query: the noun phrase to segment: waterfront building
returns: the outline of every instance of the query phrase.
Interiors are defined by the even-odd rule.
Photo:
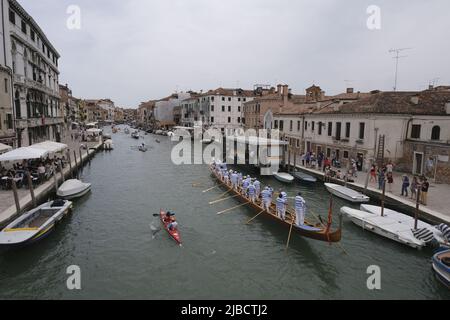
[[[155,104],[152,115],[151,115],[154,119],[155,127],[160,128],[167,128],[171,127],[175,125],[174,116],[174,108],[181,105],[181,101],[182,101],[190,97],[190,93],[186,92],[178,92],[180,93],[175,93],[169,96],[162,99],[156,101]]]
[[[60,105],[60,100],[58,79],[59,77],[58,62],[60,55],[35,21],[16,0],[2,1],[4,12],[2,18],[5,26],[4,37],[8,39],[5,50],[8,56],[6,60],[11,62],[11,67],[13,75],[13,93],[15,124],[17,139],[17,147],[26,146],[46,139],[60,141],[64,123],[63,111]]]
[[[11,83],[11,71],[3,65],[4,59],[0,64],[0,80],[2,83],[4,85],[0,87],[0,143],[12,146],[16,145],[15,144],[15,136],[13,115],[12,102],[12,98],[11,94],[12,90]]]
[[[114,113],[114,122],[117,123],[123,123],[124,121],[124,110],[122,108],[116,107]]]
[[[142,102],[137,109],[136,120],[139,126],[145,127],[147,129],[150,127],[155,127],[154,121],[154,117],[153,115],[155,106],[155,102],[154,100],[150,100],[146,102]]]
[[[201,108],[201,99],[205,97],[200,94],[191,92],[190,93],[191,97],[183,100],[181,103],[181,111],[180,109],[181,117],[180,122],[182,126],[191,127],[197,126],[197,125],[205,123],[206,118],[206,110]]]

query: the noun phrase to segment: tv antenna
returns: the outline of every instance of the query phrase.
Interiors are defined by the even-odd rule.
[[[435,87],[437,84],[440,78],[438,77],[434,78],[429,81],[429,86]]]
[[[395,55],[392,59],[396,59],[395,72],[395,80],[393,90],[396,91],[397,89],[398,70],[398,65],[399,59],[407,57],[408,56],[400,56],[400,52],[411,49],[413,48],[398,48],[394,49],[390,49],[389,52],[390,53],[395,53]]]

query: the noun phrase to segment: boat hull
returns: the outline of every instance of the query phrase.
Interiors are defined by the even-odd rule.
[[[283,175],[274,174],[274,177],[279,181],[285,183],[292,183],[294,181],[294,177],[291,176],[292,178],[281,176]]]
[[[396,233],[392,232],[381,226],[379,226],[358,216],[357,213],[360,212],[365,214],[372,215],[373,214],[363,211],[346,207],[342,207],[340,210],[342,214],[347,216],[354,224],[360,227],[364,230],[367,230],[372,232],[383,237],[397,242],[408,246],[415,249],[420,249],[426,245],[426,243],[417,239],[401,237]]]
[[[340,242],[342,234],[341,229],[342,224],[341,215],[339,215],[340,220],[339,225],[339,229],[332,231],[326,232],[325,228],[319,224],[314,224],[309,222],[305,220],[305,224],[303,227],[299,227],[293,223],[291,230],[302,236],[316,240],[328,242]],[[286,227],[291,228],[291,222],[287,220],[283,220],[276,215],[269,212],[256,203],[250,202],[247,204],[253,209],[258,212],[263,212],[264,216],[268,217],[280,224]],[[211,174],[214,178],[218,180],[221,185],[228,190],[236,195],[236,198],[240,200],[240,202],[248,202],[249,200],[229,185],[225,184],[223,180],[210,168]],[[286,211],[287,216],[293,216],[294,214],[291,209]],[[276,206],[272,203],[271,209],[274,211]]]
[[[180,245],[182,244],[179,232],[177,231],[179,230],[172,231],[174,230],[169,230],[168,225],[169,223],[164,221],[164,216],[166,213],[165,211],[161,210],[160,211],[160,219],[164,229],[168,232],[169,236],[178,244]]]
[[[71,213],[72,207],[72,202],[68,201],[64,206],[59,208],[58,213],[52,216],[50,223],[45,223],[42,227],[37,229],[33,234],[30,233],[28,237],[21,238],[21,241],[15,241],[11,238],[11,242],[5,242],[3,237],[0,236],[0,246],[6,248],[15,248],[27,246],[35,243],[47,237],[54,229],[57,224],[67,215]],[[47,204],[46,203],[24,214],[3,229],[0,234],[7,232],[19,232],[22,230],[17,228],[17,231],[14,231],[14,227],[15,221],[20,221],[21,218],[30,214],[41,208]]]
[[[435,254],[434,255],[432,259],[432,267],[435,274],[439,281],[441,282],[450,289],[450,267],[446,265],[442,262],[442,258],[447,256],[450,260],[450,250],[445,250],[439,252]]]
[[[356,203],[362,203],[369,202],[370,198],[362,194],[361,193],[359,197],[352,197],[352,196],[334,188],[334,184],[325,183],[325,186],[330,193],[338,197],[351,202]]]

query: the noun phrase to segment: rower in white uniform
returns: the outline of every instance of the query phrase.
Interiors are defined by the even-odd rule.
[[[248,187],[248,195],[250,199],[254,204],[256,200],[256,189],[253,183],[250,183]]]
[[[281,194],[279,194],[278,199],[277,197],[276,204],[277,216],[282,219],[285,220],[286,202]]]
[[[301,226],[304,224],[306,205],[306,203],[300,191],[295,198],[295,206],[296,222],[297,226]]]
[[[268,187],[265,187],[261,193],[262,203],[263,209],[269,211],[272,199],[271,194],[271,193]]]

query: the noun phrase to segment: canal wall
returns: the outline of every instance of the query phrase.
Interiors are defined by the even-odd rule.
[[[377,200],[381,202],[382,196],[382,192],[379,190],[370,186],[365,189],[365,185],[355,182],[348,182],[346,183],[342,180],[334,178],[325,181],[325,175],[323,172],[297,165],[296,168],[315,177],[324,182],[329,182],[341,185],[344,185],[350,188],[363,193],[370,197],[373,200]],[[414,216],[416,211],[416,206],[412,202],[405,200],[405,198],[386,192],[385,195],[385,204],[386,204],[393,209],[411,216]],[[420,204],[419,209],[420,219],[431,223],[445,223],[450,225],[450,218],[449,216],[431,209]],[[291,165],[292,169],[295,166]]]
[[[76,176],[76,172],[81,169],[84,165],[90,161],[96,152],[102,148],[103,142],[99,142],[98,144],[90,147],[80,154],[79,152],[75,152],[76,156],[76,160],[73,153],[70,155],[71,165],[67,164],[61,171],[56,173],[56,179],[58,187],[64,180],[69,179],[73,176]],[[18,213],[15,203],[0,213],[0,230],[26,211],[32,209],[33,205],[33,202],[30,191],[19,199],[20,211]],[[55,182],[54,176],[34,189],[34,195],[37,204],[44,202],[52,195],[56,193]],[[11,191],[11,197],[13,197],[13,191]],[[28,191],[28,184],[26,187]]]

